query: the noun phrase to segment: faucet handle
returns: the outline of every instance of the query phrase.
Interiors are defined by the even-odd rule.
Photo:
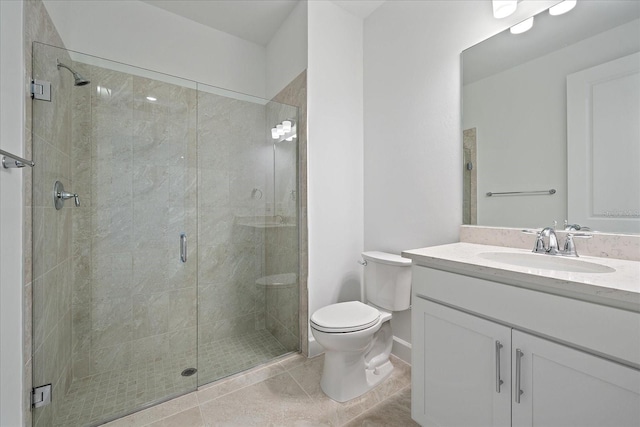
[[[575,237],[588,239],[594,237],[590,234],[584,233],[567,233],[566,239],[563,250],[562,255],[578,257],[578,256],[573,238]]]
[[[564,223],[564,231],[577,231],[581,230],[586,231],[591,231],[590,227],[586,226],[582,226],[578,224],[570,224],[565,218]]]
[[[537,253],[545,253],[546,251],[544,247],[544,241],[542,235],[542,231],[538,230],[526,229],[522,229],[521,231],[526,234],[529,234],[536,235],[536,240],[532,252]]]

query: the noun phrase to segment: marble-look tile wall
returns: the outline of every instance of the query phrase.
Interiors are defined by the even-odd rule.
[[[72,203],[67,202],[61,210],[55,210],[52,193],[55,181],[63,182],[65,189],[74,187],[70,172],[72,129],[72,104],[73,76],[56,68],[56,60],[69,63],[71,59],[65,50],[36,43],[33,48],[33,68],[29,67],[34,78],[51,82],[52,90],[52,102],[34,100],[27,102],[34,119],[33,123],[27,122],[27,134],[32,134],[31,155],[36,163],[32,176],[33,184],[29,206],[32,220],[32,242],[25,242],[25,248],[32,247],[32,282],[31,287],[32,307],[26,313],[32,314],[33,325],[25,318],[25,331],[32,326],[32,378],[35,386],[52,383],[53,394],[64,395],[70,386],[72,369],[71,358],[71,288],[72,266],[71,248],[72,236]],[[27,32],[36,40],[41,36],[49,42],[60,42],[41,4],[36,2],[27,2],[25,17],[32,15],[38,16],[44,29],[32,29]],[[30,412],[34,426],[50,426],[57,407],[50,405]],[[29,48],[29,60],[32,55]]]
[[[297,120],[297,142],[284,142],[276,144],[274,161],[275,173],[275,202],[276,214],[283,217],[287,225],[297,220],[297,227],[275,227],[268,230],[266,237],[266,274],[270,275],[294,272],[298,275],[298,287],[284,286],[267,288],[267,329],[289,350],[300,350],[304,355],[308,355],[308,329],[307,325],[308,311],[307,271],[308,267],[307,224],[307,170],[306,70],[304,71],[282,90],[267,107],[267,117],[275,124],[296,113],[289,106],[298,107]]]
[[[267,203],[272,193],[272,149],[266,138],[265,123],[265,109],[263,105],[222,96],[204,91],[198,91],[198,219],[199,223],[198,286],[198,345],[203,346],[228,337],[242,335],[265,327],[264,290],[256,286],[256,280],[264,274],[264,227],[256,226],[252,218],[262,218],[272,206]],[[211,379],[207,372],[208,366],[200,366],[199,371],[202,378]]]
[[[168,359],[191,348],[193,360],[184,360],[185,368],[195,366],[196,318],[196,177],[195,90],[76,62],[73,66],[92,82],[87,93],[78,91],[74,105],[74,144],[72,170],[74,189],[81,197],[82,206],[73,210],[73,272],[73,376],[79,378],[133,365]],[[179,238],[183,231],[189,236],[189,262],[183,264],[179,258]],[[158,100],[152,103],[146,97],[152,95]]]

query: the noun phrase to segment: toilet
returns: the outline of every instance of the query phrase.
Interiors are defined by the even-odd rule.
[[[365,252],[361,254],[364,261],[364,284],[366,304],[359,301],[353,301],[338,303],[321,308],[312,314],[310,321],[311,331],[316,341],[325,348],[324,366],[321,381],[321,387],[325,394],[335,401],[346,402],[367,392],[383,381],[391,374],[393,367],[389,359],[393,342],[393,336],[390,323],[393,311],[402,311],[410,308],[411,290],[411,261],[398,255],[381,252]]]

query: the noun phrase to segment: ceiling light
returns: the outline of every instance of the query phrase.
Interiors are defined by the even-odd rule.
[[[565,0],[560,3],[554,6],[549,9],[549,14],[555,16],[563,14],[571,10],[576,6],[577,0]]]
[[[510,32],[513,34],[520,34],[525,32],[532,28],[534,19],[534,17],[531,17],[515,25],[510,28]]]
[[[158,101],[157,100],[157,98],[151,96],[147,96],[146,99],[152,102]]]
[[[493,6],[493,14],[495,18],[499,19],[504,18],[512,14],[516,11],[517,5],[517,0],[493,0],[492,4]]]

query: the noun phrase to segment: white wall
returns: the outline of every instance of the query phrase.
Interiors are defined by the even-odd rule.
[[[552,225],[555,219],[560,225],[567,218],[567,126],[566,77],[570,74],[638,51],[640,44],[638,33],[638,19],[520,65],[466,85],[464,91],[464,128],[476,127],[478,138],[478,225],[534,228]],[[558,192],[553,196],[521,198],[488,198],[483,195],[489,191],[507,191],[545,189],[556,188]],[[535,163],[544,168],[544,172],[531,170],[528,166]],[[521,107],[514,109],[514,102]]]
[[[264,98],[266,94],[265,78],[266,60],[266,49],[262,46],[216,30],[142,2],[133,0],[108,1],[102,0],[89,1],[49,0],[44,3],[67,49],[141,67]]]
[[[292,11],[268,44],[266,48],[266,98],[271,99],[292,81],[296,77],[307,68],[307,49],[308,37],[307,18],[308,8],[306,0],[301,0]]]
[[[22,259],[23,171],[16,169],[8,170],[0,167],[0,415],[0,426],[22,426],[22,372],[23,368],[22,345]],[[23,27],[23,2],[11,1],[0,1],[0,148],[20,156],[23,156],[24,102],[24,86]]]
[[[309,236],[309,314],[322,306],[341,301],[361,299],[361,267],[357,262],[363,249],[363,86],[363,25],[362,20],[329,1],[310,1],[308,7],[308,202]],[[309,351],[311,356],[317,354],[318,349],[312,342]]]
[[[515,14],[502,20],[493,19],[491,0],[439,1],[397,1],[387,2],[366,19],[364,25],[364,246],[366,250],[380,250],[398,253],[403,250],[457,241],[462,217],[462,150],[460,90],[460,53],[465,49],[553,4],[558,1],[528,0],[521,2]],[[394,313],[392,324],[395,337],[411,342],[410,312]]]

